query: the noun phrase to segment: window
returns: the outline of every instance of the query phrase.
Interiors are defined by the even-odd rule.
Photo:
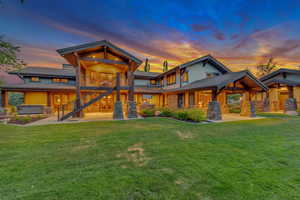
[[[167,84],[170,85],[177,83],[176,82],[176,73],[174,73],[172,74],[167,76]]]
[[[92,71],[90,73],[90,79],[91,81],[95,81],[96,79],[96,72]]]
[[[207,77],[210,78],[214,77],[215,76],[219,76],[219,73],[206,73]]]
[[[60,79],[58,78],[53,78],[52,81],[56,83],[59,83],[60,81]]]
[[[152,104],[153,102],[153,97],[154,96],[150,95],[143,94],[142,97],[142,102],[145,103]]]
[[[64,79],[54,78],[53,77],[52,82],[57,83],[61,83],[59,82],[63,83],[67,83],[68,81],[68,79]]]
[[[39,77],[31,77],[31,81],[34,82],[39,82],[40,81]]]
[[[156,85],[156,80],[150,80],[150,84],[152,85]]]
[[[187,71],[183,73],[183,82],[188,82],[188,72]]]
[[[60,81],[63,83],[67,83],[68,81],[68,79],[61,79]]]

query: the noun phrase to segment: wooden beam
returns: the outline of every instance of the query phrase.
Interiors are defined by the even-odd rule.
[[[50,92],[47,92],[47,106],[50,107],[51,105],[51,96]]]
[[[129,62],[128,67],[128,86],[129,84],[128,99],[130,101],[134,101],[134,82],[133,67],[133,62]]]
[[[116,64],[123,65],[127,65],[125,62],[112,60],[106,59],[97,58],[85,57],[80,57],[80,60],[85,61],[92,61],[108,64]]]
[[[120,72],[117,72],[116,75],[116,100],[117,102],[120,101]]]
[[[113,88],[114,90],[114,87],[104,87],[90,86],[82,86],[81,85],[80,90],[108,90]],[[120,86],[120,90],[129,90],[129,86]]]
[[[104,59],[107,59],[107,46],[104,46]]]
[[[287,86],[288,92],[288,97],[290,98],[294,98],[294,87],[292,86]]]
[[[76,51],[74,54],[76,58],[77,63],[76,68],[76,104],[75,109],[79,109],[81,106],[81,94],[80,90],[81,84],[81,66],[79,57]],[[80,117],[82,116],[82,112],[77,112],[76,115],[76,117]]]
[[[2,90],[2,92],[0,89],[1,95],[1,103],[0,107],[7,107],[8,101],[7,95],[7,91]]]
[[[226,87],[225,90],[238,91],[244,91],[245,89],[246,88],[234,87]]]
[[[217,101],[218,92],[217,89],[213,89],[211,95],[211,100],[213,101]]]

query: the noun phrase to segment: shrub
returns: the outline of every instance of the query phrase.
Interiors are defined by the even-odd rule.
[[[29,116],[17,116],[12,119],[14,121],[21,122],[19,123],[25,124],[31,122],[32,118]]]
[[[198,122],[206,120],[206,117],[205,112],[199,109],[188,109],[187,112],[188,116],[188,120],[192,120],[193,121]]]
[[[155,109],[142,109],[140,112],[141,116],[146,117],[151,117],[155,115]]]
[[[11,106],[10,109],[10,113],[13,114],[17,113],[17,109],[16,106]]]
[[[229,107],[229,112],[232,113],[240,113],[241,111],[240,104],[230,104],[228,105]]]
[[[159,116],[164,117],[172,117],[174,113],[173,112],[171,109],[167,108],[162,108],[158,110],[161,112]]]
[[[181,120],[188,120],[188,112],[186,110],[180,109],[182,110],[176,110],[173,115],[174,118]]]

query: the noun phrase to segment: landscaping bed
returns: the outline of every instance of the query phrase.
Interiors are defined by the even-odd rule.
[[[182,121],[191,122],[195,123],[206,122],[207,120],[205,112],[200,109],[193,108],[183,109],[178,109],[160,108],[147,108],[149,109],[144,109],[140,111],[140,115],[143,117],[164,117],[173,118]]]
[[[44,119],[48,117],[47,115],[28,115],[24,116],[14,116],[9,118],[8,123],[11,124],[25,125],[37,121]]]

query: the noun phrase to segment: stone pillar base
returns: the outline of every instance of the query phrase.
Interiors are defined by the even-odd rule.
[[[126,117],[131,118],[137,118],[137,113],[136,102],[132,101],[128,101],[127,112],[128,116]]]
[[[269,100],[267,97],[265,100],[264,98],[263,105],[263,112],[270,112],[270,105]]]
[[[285,105],[285,111],[284,109],[285,114],[292,115],[298,115],[297,108],[297,102],[295,98],[290,98],[286,100]]]
[[[255,102],[251,101],[245,101],[247,102],[243,102],[241,106],[241,111],[240,115],[242,116],[249,117],[256,117],[255,104]]]
[[[220,103],[217,101],[211,101],[213,102],[209,102],[208,107],[207,114],[207,118],[210,120],[222,120],[222,115]]]
[[[120,120],[124,119],[123,112],[123,106],[121,101],[116,101],[114,104],[114,106],[113,119]]]

